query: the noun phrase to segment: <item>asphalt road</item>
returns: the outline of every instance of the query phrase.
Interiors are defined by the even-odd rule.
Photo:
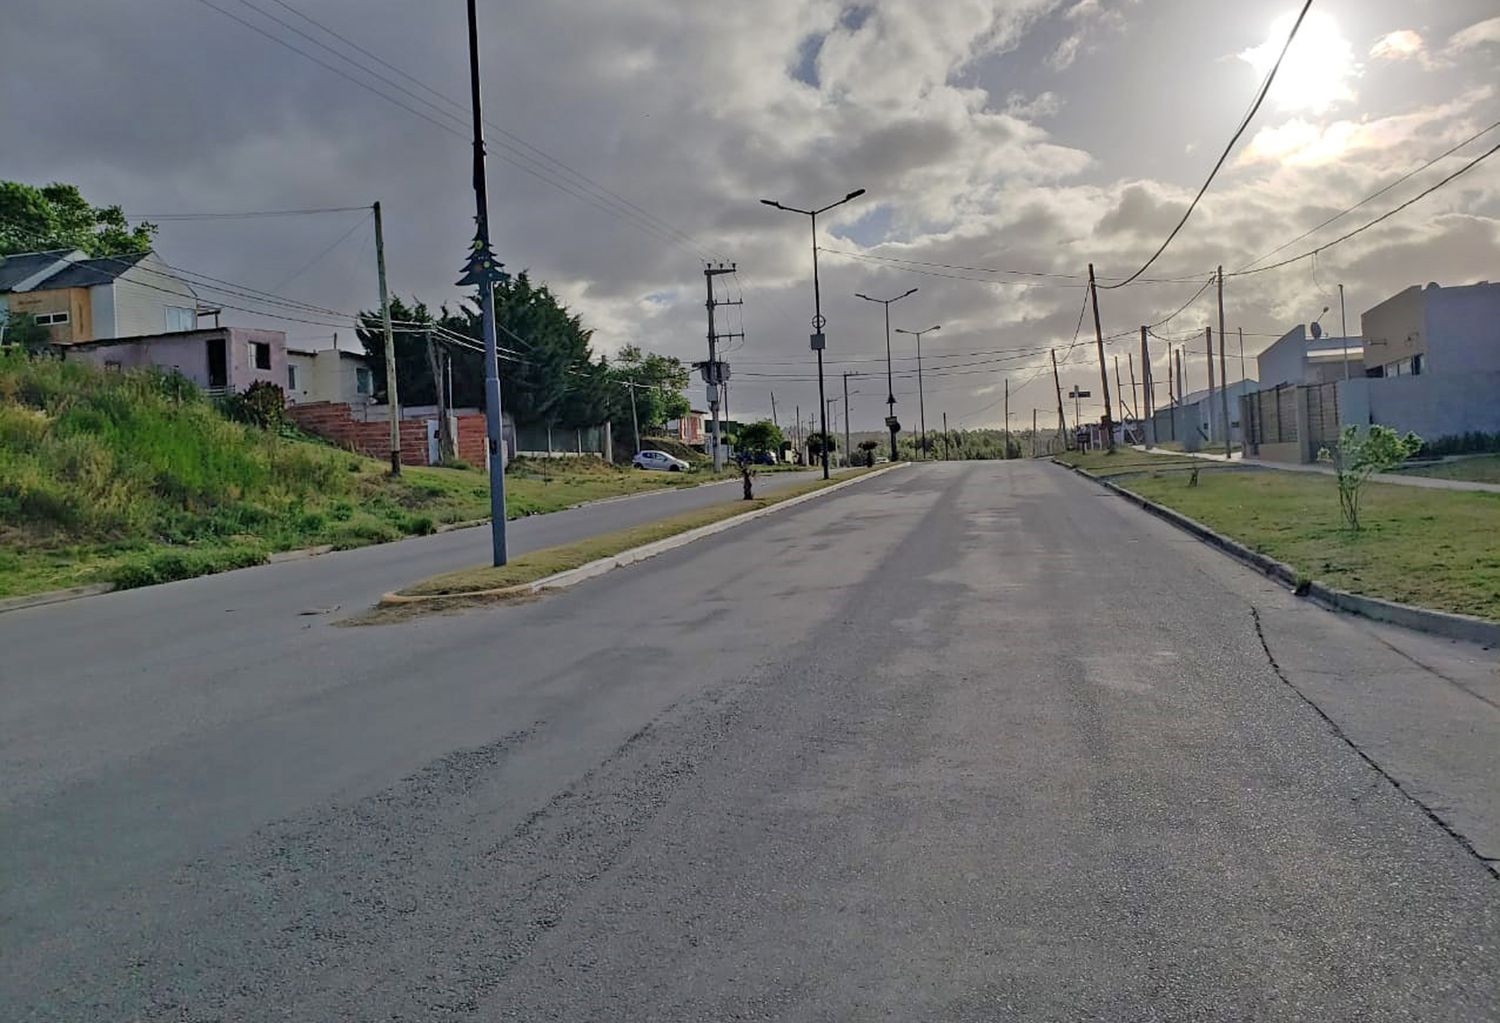
[[[341,563],[322,559],[0,617],[0,759],[8,778],[0,808],[0,1018],[8,1020],[1483,1020],[1500,1018],[1500,883],[1484,857],[1500,853],[1500,682],[1491,653],[1319,612],[1064,469],[1018,461],[909,467],[540,600],[382,627],[347,628],[291,609],[388,587],[376,568],[353,585],[321,578]],[[277,615],[261,607],[280,569],[292,569]],[[254,618],[222,606],[241,584]]]

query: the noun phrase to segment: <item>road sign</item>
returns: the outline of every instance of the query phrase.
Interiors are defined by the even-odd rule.
[[[885,418],[885,424],[888,429],[896,431],[900,431],[900,424],[898,418],[894,416],[889,416]]]
[[[826,348],[826,337],[821,331],[810,335],[810,348],[815,351],[822,350]]]
[[[1082,390],[1076,387],[1075,387],[1069,392],[1068,396],[1076,399],[1081,398],[1087,398],[1091,396],[1091,392],[1087,390]]]

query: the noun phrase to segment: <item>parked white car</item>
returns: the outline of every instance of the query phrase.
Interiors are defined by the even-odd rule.
[[[690,470],[690,464],[686,461],[675,457],[665,452],[647,449],[636,454],[632,460],[632,466],[639,469],[678,472],[684,472]]]

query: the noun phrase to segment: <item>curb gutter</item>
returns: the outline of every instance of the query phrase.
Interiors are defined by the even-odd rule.
[[[551,589],[567,588],[615,569],[644,560],[770,514],[823,496],[907,466],[903,461],[817,490],[711,523],[589,562],[581,566],[525,583],[491,589],[452,594],[404,595],[394,592],[383,594],[377,605],[386,607],[486,597],[524,596]]]
[[[112,583],[100,583],[11,598],[0,600],[0,613],[53,604],[91,596],[99,595],[113,591],[117,587]]]
[[[1306,597],[1327,609],[1349,613],[1423,632],[1489,647],[1500,647],[1500,624],[1472,616],[1424,608],[1353,593],[1301,578],[1290,566],[1245,546],[1176,511],[1151,501],[1090,472],[1053,459],[1054,463],[1095,482],[1148,512],[1176,526],[1293,590],[1296,595]]]

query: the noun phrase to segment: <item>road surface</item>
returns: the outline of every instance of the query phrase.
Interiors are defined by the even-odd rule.
[[[9,779],[0,808],[0,1017],[9,1020],[1485,1020],[1500,1016],[1500,883],[1484,858],[1499,852],[1500,698],[1492,654],[1322,613],[1061,467],[1018,462],[913,466],[534,602],[359,629],[293,611],[339,586],[306,573],[339,566],[333,559],[253,570],[297,569],[298,594],[251,619],[220,605],[235,589],[201,579],[196,610],[162,590],[96,637],[78,617],[89,602],[4,616],[3,759]],[[179,609],[183,621],[152,619],[154,600]]]

